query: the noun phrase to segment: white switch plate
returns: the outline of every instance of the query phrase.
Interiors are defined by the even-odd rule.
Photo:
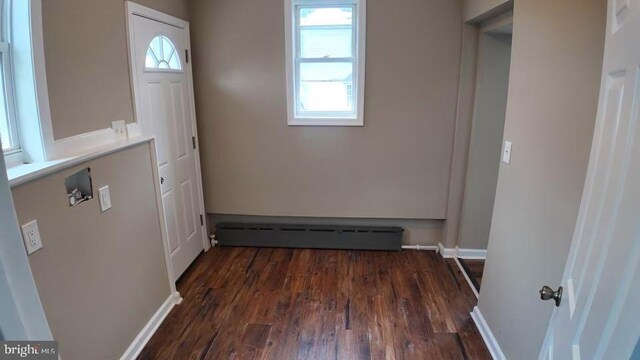
[[[504,144],[504,148],[502,157],[502,161],[505,163],[510,164],[512,148],[512,143],[509,141],[505,141]]]
[[[27,252],[27,254],[31,254],[39,249],[43,247],[42,241],[39,232],[36,219],[32,221],[25,224],[21,227],[23,235],[23,238]]]
[[[109,187],[108,186],[104,186],[98,190],[99,200],[100,204],[101,212],[104,212],[112,207],[111,203]]]
[[[126,137],[127,135],[127,128],[126,124],[124,120],[119,120],[117,121],[113,121],[112,124],[112,128],[115,132],[118,135]]]

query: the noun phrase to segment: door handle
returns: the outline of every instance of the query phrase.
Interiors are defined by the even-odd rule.
[[[540,291],[539,291],[541,299],[545,301],[553,299],[555,301],[555,305],[559,308],[562,298],[563,287],[561,285],[556,292],[551,287],[544,285]]]
[[[163,177],[161,177],[160,180],[161,185],[164,184],[164,180],[165,181]]]

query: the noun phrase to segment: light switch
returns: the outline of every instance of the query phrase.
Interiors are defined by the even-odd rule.
[[[24,242],[27,250],[27,254],[31,254],[37,250],[43,247],[36,220],[33,220],[21,226]]]
[[[512,148],[512,143],[509,141],[505,141],[504,144],[504,148],[503,152],[502,161],[505,163],[510,164]]]
[[[104,212],[112,207],[111,203],[109,187],[105,186],[99,189],[98,188],[98,193],[101,211],[102,212]]]

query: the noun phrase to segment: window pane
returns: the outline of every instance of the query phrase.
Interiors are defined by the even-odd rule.
[[[158,60],[162,58],[162,43],[161,36],[156,36],[151,42],[148,49],[152,50]]]
[[[168,60],[172,56],[175,49],[173,45],[169,40],[168,38],[164,37],[162,37],[162,41],[163,57],[164,60]]]
[[[182,70],[180,60],[176,49],[170,39],[162,35],[159,35],[152,39],[147,50],[145,60],[145,69]]]
[[[8,123],[5,112],[0,112],[0,140],[2,144],[2,149],[4,150],[12,147],[12,145],[9,136],[9,130]]]
[[[174,53],[170,59],[169,62],[169,67],[173,69],[180,69],[181,67],[178,57],[178,55]]]
[[[299,110],[306,112],[353,112],[353,95],[351,90],[353,85],[353,80],[352,71],[353,67],[352,63],[300,63],[299,106]]]
[[[3,150],[12,148],[13,146],[11,139],[11,132],[8,114],[5,94],[4,87],[5,86],[4,81],[5,81],[0,66],[0,140],[2,144],[2,148]]]
[[[300,53],[302,58],[327,58],[352,57],[352,28],[349,26],[340,26],[338,27],[319,27],[301,28],[300,33],[300,45],[301,49]]]
[[[145,67],[149,68],[153,68],[157,67],[157,61],[155,55],[151,48],[150,47],[147,51],[145,61]]]
[[[300,9],[300,26],[313,26],[336,25],[352,25],[352,8],[348,7],[344,8],[330,8],[326,7],[320,8],[309,8],[305,7]]]

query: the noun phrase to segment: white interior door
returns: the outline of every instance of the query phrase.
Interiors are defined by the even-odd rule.
[[[204,248],[205,231],[202,193],[198,158],[196,148],[197,141],[194,116],[190,65],[188,61],[189,35],[187,29],[172,25],[135,14],[131,18],[132,64],[134,68],[134,88],[138,121],[144,134],[155,136],[166,231],[168,238],[174,280],[178,278]]]
[[[640,334],[640,269],[638,265],[640,258],[640,129],[638,125],[640,89],[640,0],[609,0],[605,52],[598,113],[587,178],[573,241],[562,283],[564,288],[562,302],[554,312],[540,357],[546,359],[629,359]]]

